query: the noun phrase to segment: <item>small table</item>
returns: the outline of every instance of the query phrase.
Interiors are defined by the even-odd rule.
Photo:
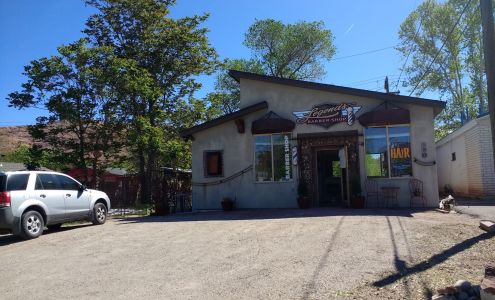
[[[400,188],[401,187],[389,186],[383,186],[381,188],[383,196],[384,201],[385,199],[386,207],[398,207],[398,195]],[[390,205],[389,201],[393,201],[393,206]]]

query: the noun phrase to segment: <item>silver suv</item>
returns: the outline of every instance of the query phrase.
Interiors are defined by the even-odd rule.
[[[105,223],[110,204],[109,197],[103,192],[89,189],[71,177],[64,174],[53,172],[29,171],[0,172],[0,230],[7,230],[26,239],[38,238],[43,232],[45,226],[52,230],[59,229],[64,222],[82,220],[90,220],[97,226]]]

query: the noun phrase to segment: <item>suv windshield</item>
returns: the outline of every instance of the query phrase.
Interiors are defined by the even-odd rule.
[[[29,174],[10,174],[7,179],[6,190],[7,191],[15,191],[26,190],[29,178]]]

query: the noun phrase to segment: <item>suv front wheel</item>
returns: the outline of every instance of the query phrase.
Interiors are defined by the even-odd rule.
[[[101,225],[105,223],[107,215],[107,209],[105,205],[101,203],[96,203],[93,209],[93,216],[92,223],[95,225]]]
[[[39,237],[43,233],[44,225],[44,221],[40,213],[36,211],[29,211],[24,213],[22,217],[22,229],[21,234],[23,238],[27,239],[31,239]]]

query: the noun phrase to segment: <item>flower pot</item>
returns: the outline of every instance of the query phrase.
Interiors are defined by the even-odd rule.
[[[360,196],[361,195],[357,196],[352,196],[351,199],[351,208],[358,209],[363,209],[365,205],[365,200],[364,196]]]
[[[297,200],[298,204],[298,207],[301,209],[307,209],[311,207],[311,201],[309,197],[305,196],[299,196]]]
[[[225,211],[232,211],[234,206],[234,203],[231,201],[223,201],[221,202],[222,208]]]

